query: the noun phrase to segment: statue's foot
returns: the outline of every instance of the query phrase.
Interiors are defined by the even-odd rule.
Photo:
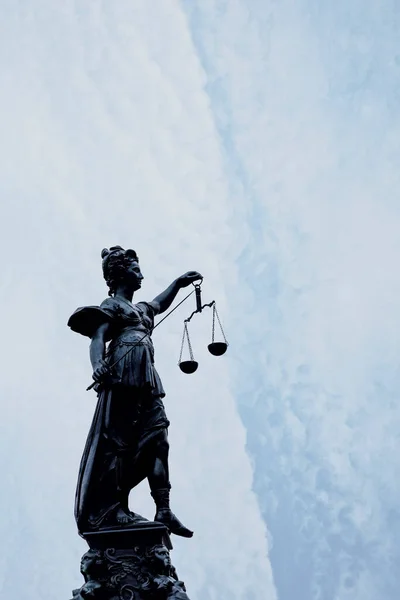
[[[166,526],[169,532],[182,537],[189,538],[193,537],[193,532],[184,526],[179,520],[172,512],[170,509],[159,509],[156,514],[154,520],[161,523]]]
[[[133,518],[134,522],[148,522],[148,519],[147,519],[139,514],[132,511],[129,511],[130,516]]]
[[[125,512],[122,508],[119,508],[115,514],[115,518],[118,525],[122,525],[122,526],[126,525],[133,524],[135,520],[129,510],[129,513]]]

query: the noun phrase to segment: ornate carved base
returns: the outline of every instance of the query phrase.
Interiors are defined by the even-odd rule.
[[[89,545],[89,549],[81,559],[81,571],[85,581],[81,588],[73,591],[73,600],[91,599],[96,600],[189,600],[183,582],[179,581],[175,568],[171,564],[169,552],[172,547],[166,527],[159,523],[151,522],[144,522],[122,529],[111,529],[81,534]]]

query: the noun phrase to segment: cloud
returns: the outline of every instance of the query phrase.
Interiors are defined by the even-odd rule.
[[[106,295],[99,262],[101,247],[117,243],[137,249],[146,279],[141,298],[153,297],[176,276],[192,267],[205,273],[204,298],[216,298],[230,342],[229,355],[219,361],[206,354],[210,322],[206,314],[193,323],[192,336],[201,368],[193,378],[184,378],[176,368],[182,325],[189,303],[155,333],[157,365],[168,393],[167,408],[171,421],[173,503],[179,516],[196,530],[196,539],[175,542],[174,561],[194,600],[218,597],[325,600],[397,598],[399,514],[396,458],[399,450],[398,367],[400,325],[397,313],[400,285],[395,257],[399,254],[398,163],[399,154],[397,12],[393,0],[380,4],[340,1],[329,7],[316,2],[206,1],[152,6],[145,2],[92,3],[83,7],[69,1],[55,11],[49,0],[39,0],[32,8],[9,2],[1,6],[2,141],[0,145],[2,209],[0,226],[3,252],[1,294],[3,311],[1,465],[4,476],[1,531],[9,546],[0,563],[4,596],[52,598],[79,585],[78,565],[84,546],[75,533],[72,511],[77,468],[94,407],[94,397],[83,392],[90,378],[86,342],[67,330],[65,322],[77,305],[97,303]],[[151,516],[153,510],[145,486],[132,496],[133,506]]]
[[[235,393],[247,431],[247,443],[255,468],[254,484],[272,540],[271,563],[279,599],[299,599],[396,598],[398,593],[398,489],[396,457],[399,449],[398,366],[400,324],[397,312],[400,284],[395,261],[400,249],[397,170],[399,127],[397,100],[399,85],[396,43],[397,11],[392,1],[380,6],[340,2],[328,7],[315,2],[184,2],[197,52],[207,74],[207,88],[230,184],[234,227],[242,250],[238,258],[241,293],[231,284],[231,323],[241,322],[241,328],[235,328]]]
[[[77,306],[100,302],[107,295],[100,268],[100,249],[116,243],[137,249],[146,279],[141,298],[154,296],[182,272],[194,268],[205,273],[204,299],[216,299],[222,316],[229,313],[226,282],[238,280],[237,268],[230,250],[238,232],[232,227],[229,188],[208,97],[204,90],[206,78],[192,44],[184,15],[176,5],[160,4],[156,16],[147,2],[100,3],[81,6],[68,2],[56,10],[48,0],[41,0],[31,7],[6,3],[2,9],[2,68],[5,84],[0,102],[3,116],[1,189],[3,198],[2,231],[3,263],[1,293],[4,319],[1,361],[6,367],[0,384],[3,410],[1,456],[6,492],[2,498],[2,538],[9,540],[9,550],[0,565],[5,597],[54,598],[54,590],[65,597],[80,583],[79,561],[85,546],[76,534],[72,513],[77,470],[96,399],[84,391],[90,379],[87,342],[67,330],[66,319]],[[188,303],[155,334],[157,364],[167,391],[167,410],[171,420],[173,504],[177,514],[197,532],[192,542],[175,541],[174,561],[193,598],[275,596],[267,550],[266,531],[253,490],[251,464],[245,450],[245,431],[237,411],[228,368],[230,358],[212,361],[205,350],[212,322],[194,322],[193,334],[200,363],[199,373],[187,380],[177,369],[182,320],[192,308]],[[153,516],[146,488],[131,497],[135,509]]]

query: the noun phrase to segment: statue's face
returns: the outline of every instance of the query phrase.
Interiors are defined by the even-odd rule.
[[[96,556],[93,553],[89,551],[82,556],[80,567],[82,576],[83,575],[87,575],[91,572],[90,571],[96,560]]]
[[[168,549],[164,546],[158,546],[154,552],[154,558],[159,562],[165,567],[169,567],[171,566],[171,562],[169,553]]]
[[[126,276],[129,280],[129,282],[133,284],[134,292],[141,288],[142,281],[144,278],[141,272],[139,264],[135,260],[131,260],[128,265],[126,269]]]

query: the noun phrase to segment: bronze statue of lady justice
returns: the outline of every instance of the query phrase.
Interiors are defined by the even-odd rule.
[[[97,405],[80,465],[75,502],[75,516],[80,533],[112,527],[130,526],[142,518],[129,510],[128,499],[130,491],[142,481],[147,478],[156,509],[154,520],[165,525],[170,532],[185,537],[191,537],[194,533],[183,525],[170,509],[170,488],[168,459],[169,447],[167,431],[169,425],[162,399],[166,395],[154,364],[154,350],[151,338],[155,316],[164,312],[170,307],[180,289],[203,278],[197,271],[191,271],[177,278],[169,287],[150,302],[132,303],[134,292],[140,289],[143,278],[135,250],[115,246],[101,251],[103,274],[109,290],[109,297],[99,306],[91,306],[77,309],[67,322],[72,330],[90,338],[90,356],[98,399]]]

